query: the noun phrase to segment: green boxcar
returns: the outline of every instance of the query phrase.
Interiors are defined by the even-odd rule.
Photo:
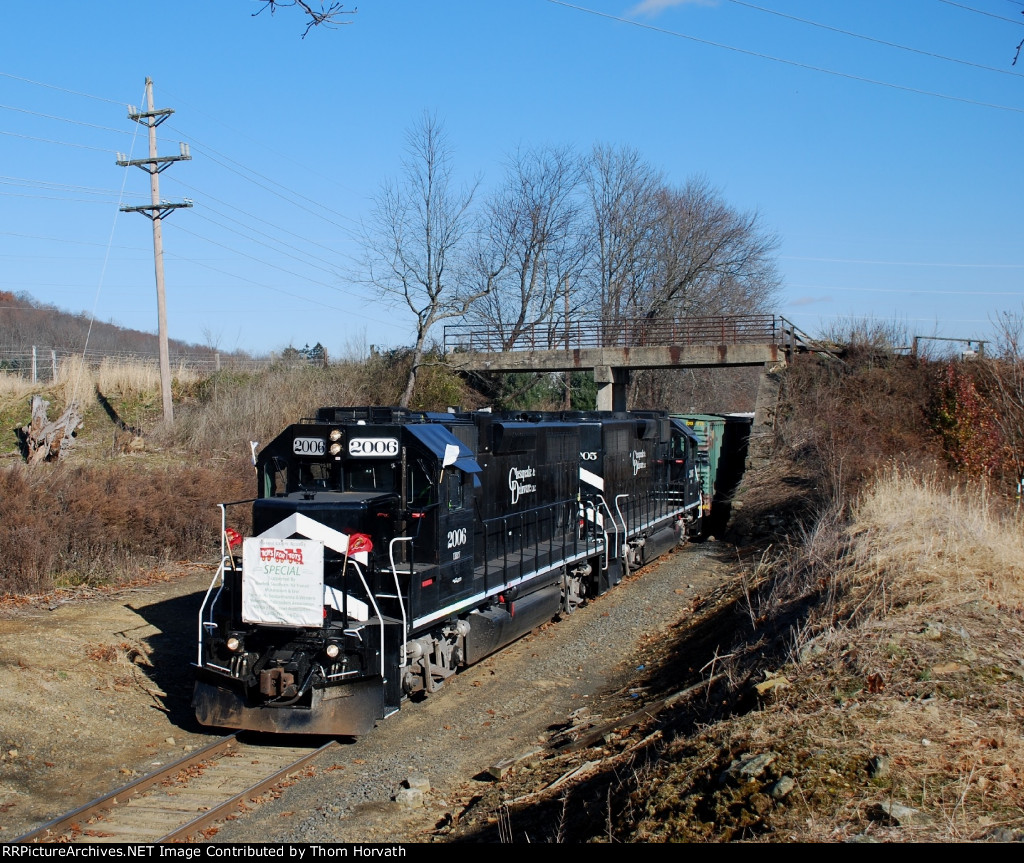
[[[728,520],[731,498],[743,475],[748,441],[754,414],[671,414],[693,430],[698,439],[698,470],[703,490],[702,513],[705,529],[714,532],[723,528]]]
[[[672,414],[681,420],[694,431],[698,440],[698,473],[701,479],[703,495],[702,515],[706,520],[710,515],[717,491],[719,468],[726,420],[721,416],[706,414]]]

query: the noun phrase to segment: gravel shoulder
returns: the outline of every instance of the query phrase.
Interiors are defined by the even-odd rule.
[[[715,558],[725,549],[712,542],[670,554],[557,624],[547,625],[461,674],[423,702],[409,704],[362,739],[345,739],[313,767],[207,834],[208,841],[388,842],[429,840],[438,826],[452,822],[471,799],[490,784],[488,769],[505,759],[521,757],[546,742],[575,715],[592,721],[625,709],[640,694],[630,688],[642,676],[634,658],[653,639],[686,616],[696,597],[715,589],[731,576],[731,568]],[[194,722],[190,706],[196,613],[213,573],[203,568],[182,568],[109,593],[67,594],[0,606],[0,814],[0,840],[9,840],[221,735]],[[407,806],[393,800],[411,777],[425,789],[421,805]]]

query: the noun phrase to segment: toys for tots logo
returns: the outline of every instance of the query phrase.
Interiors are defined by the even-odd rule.
[[[508,485],[511,492],[511,503],[517,503],[521,495],[536,492],[537,488],[536,484],[524,481],[534,478],[536,471],[532,467],[520,468],[511,467],[509,473]]]
[[[260,561],[265,562],[299,564],[300,566],[303,562],[303,554],[301,549],[296,549],[273,547],[259,547]]]

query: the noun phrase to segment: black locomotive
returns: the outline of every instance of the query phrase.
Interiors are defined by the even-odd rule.
[[[697,439],[685,423],[659,411],[510,414],[413,412],[396,408],[334,407],[287,428],[256,457],[257,497],[252,503],[252,537],[243,539],[228,526],[230,504],[222,505],[222,565],[201,606],[194,706],[198,720],[206,725],[277,732],[358,735],[398,709],[406,696],[435,691],[447,677],[618,582],[622,576],[700,529],[701,489],[696,469]]]

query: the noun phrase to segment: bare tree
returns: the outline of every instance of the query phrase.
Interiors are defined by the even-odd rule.
[[[653,248],[655,261],[647,294],[631,298],[637,313],[645,317],[740,314],[758,312],[769,308],[780,286],[774,256],[779,238],[760,227],[758,214],[738,212],[726,204],[705,178],[691,179],[681,190],[661,189],[657,201],[658,217],[654,232]]]
[[[325,3],[321,0],[317,4],[306,0],[255,0],[260,4],[260,8],[252,14],[254,17],[269,9],[272,16],[278,9],[284,7],[297,7],[306,15],[306,28],[302,35],[302,39],[315,27],[322,27],[326,29],[333,29],[352,22],[346,20],[342,20],[342,16],[357,14],[357,9],[345,10],[342,3],[334,2]]]
[[[503,185],[487,204],[485,233],[492,259],[509,261],[494,287],[471,311],[472,319],[493,328],[505,350],[510,349],[528,329],[547,324],[546,347],[557,337],[559,318],[564,318],[567,304],[571,315],[579,310],[579,298],[573,293],[581,272],[587,241],[581,218],[580,187],[583,173],[579,160],[569,148],[542,147],[525,151],[519,150],[510,156]]]
[[[427,112],[409,131],[401,179],[386,181],[374,201],[369,224],[364,231],[365,279],[384,298],[408,307],[416,319],[416,334],[408,379],[400,403],[405,408],[411,400],[418,370],[423,363],[431,330],[439,321],[465,315],[475,301],[490,291],[503,263],[477,250],[477,229],[471,209],[478,183],[454,190],[451,149],[439,119]]]
[[[604,319],[611,321],[622,318],[637,296],[650,286],[654,258],[652,246],[658,213],[657,202],[663,183],[662,176],[640,158],[638,152],[630,148],[613,148],[599,144],[594,148],[588,161],[585,179],[591,206],[591,225],[594,247],[590,278],[591,302],[599,308]]]

